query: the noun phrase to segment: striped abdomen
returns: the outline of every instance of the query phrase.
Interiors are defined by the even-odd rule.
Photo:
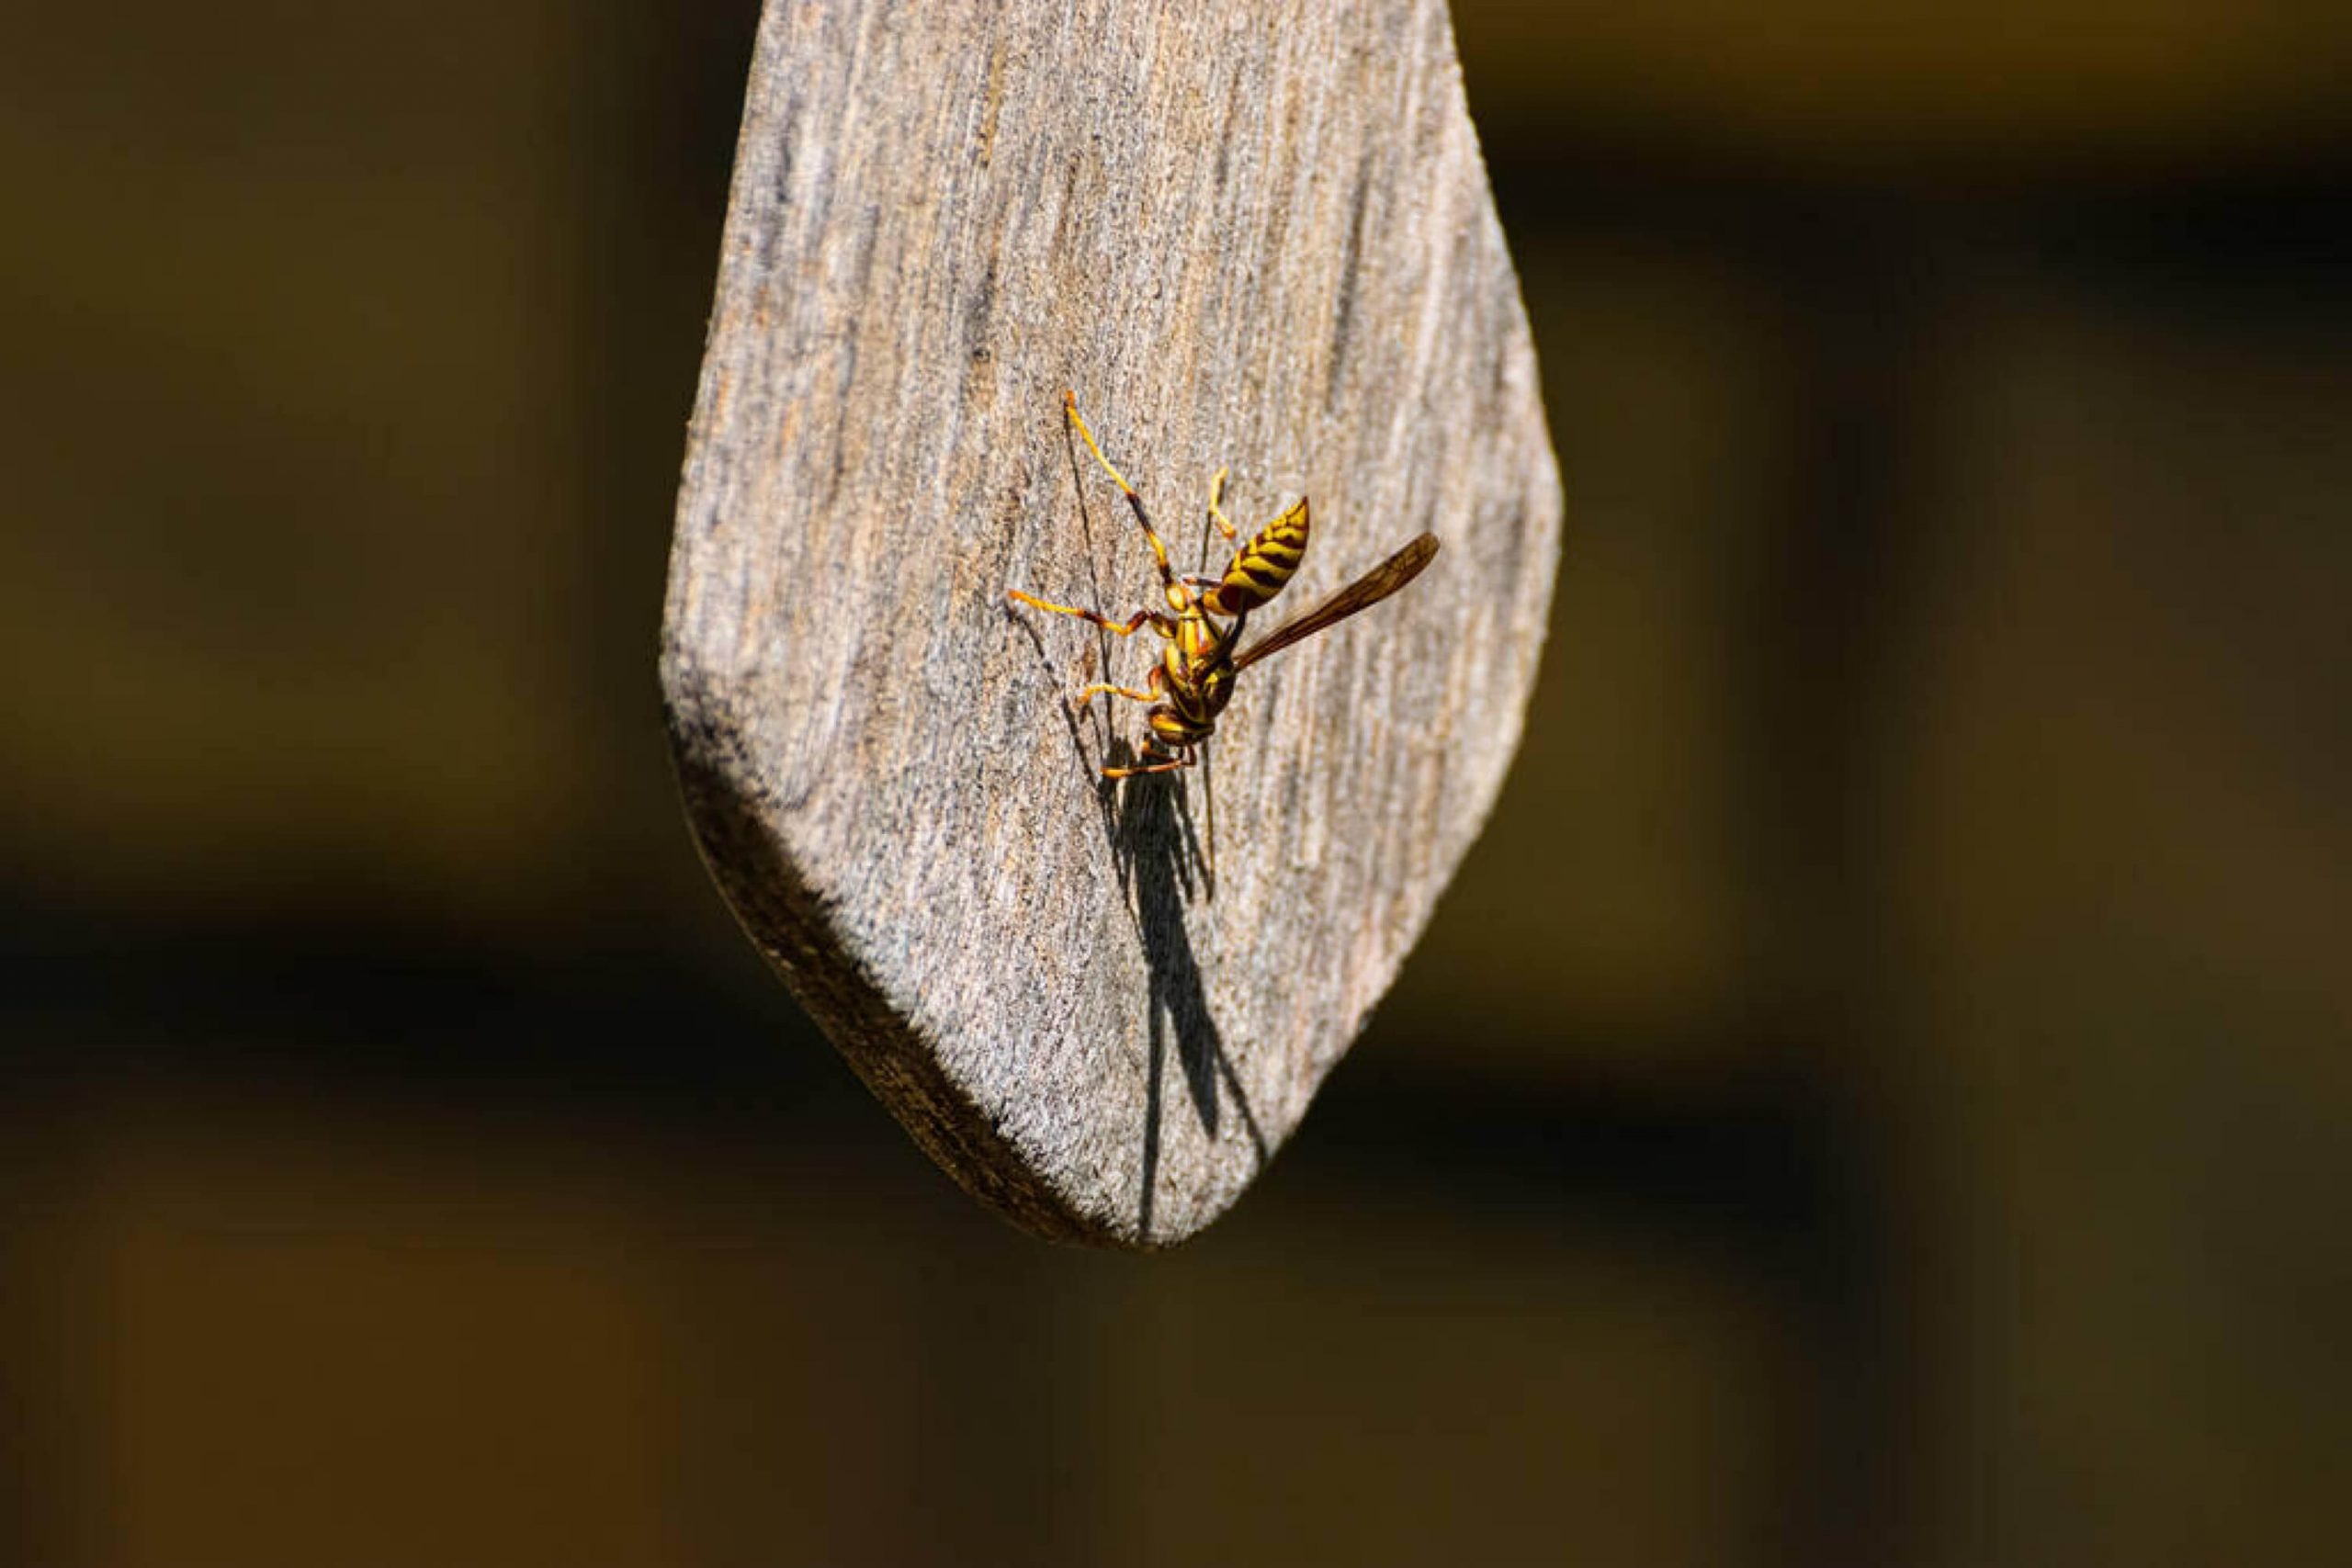
[[[1280,592],[1298,569],[1309,537],[1308,502],[1303,497],[1296,504],[1267,525],[1239,547],[1217,585],[1201,597],[1204,607],[1219,615],[1238,616],[1260,607]]]

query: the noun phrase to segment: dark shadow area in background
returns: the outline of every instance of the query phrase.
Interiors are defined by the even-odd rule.
[[[966,1235],[990,1249],[1030,1247],[932,1171],[780,989],[717,975],[692,955],[639,947],[596,953],[497,953],[388,925],[309,920],[214,926],[17,918],[0,929],[9,1051],[0,1067],[0,1098],[13,1128],[79,1124],[105,1103],[302,1104],[392,1126],[520,1123],[608,1150],[617,1183],[664,1183],[678,1151],[825,1145],[848,1179],[938,1200],[904,1205],[910,1232]],[[1815,1367],[1839,1368],[1882,1287],[1882,1240],[1856,1130],[1822,1082],[1799,1075],[1686,1094],[1635,1085],[1491,1086],[1360,1070],[1335,1074],[1282,1167],[1243,1209],[1337,1188],[1356,1206],[1435,1199],[1490,1224],[1562,1238],[1578,1219],[1626,1227],[1744,1279],[1783,1309]],[[1137,866],[1139,928],[1154,963],[1155,1058],[1174,1043],[1197,1114],[1213,1117],[1220,1043],[1201,1003],[1181,915],[1182,831],[1166,789],[1150,789],[1129,807],[1157,867]],[[1843,1404],[1833,1376],[1793,1413],[1812,1427],[1786,1444],[1794,1562],[1837,1511],[1855,1506],[1855,1443],[1876,1428]],[[25,1428],[36,1438],[67,1413],[37,1407]]]
[[[91,917],[28,921],[0,923],[1,1099],[17,1125],[38,1106],[140,1084],[210,1081],[231,1094],[304,1090],[398,1114],[403,1103],[478,1107],[587,1128],[613,1116],[688,1138],[731,1130],[767,1139],[808,1105],[848,1100],[878,1145],[922,1158],[781,987],[650,947],[590,953],[499,952],[390,925],[320,920],[130,924]],[[1817,1252],[1843,1229],[1815,1222],[1838,1209],[1845,1119],[1802,1073],[1687,1094],[1621,1085],[1433,1085],[1373,1062],[1334,1076],[1317,1101],[1313,1137],[1294,1141],[1278,1170],[1349,1171],[1378,1189],[1396,1184],[1472,1197],[1487,1215],[1541,1221],[1565,1200],[1587,1211],[1659,1218],[1789,1260]],[[1814,1267],[1773,1265],[1770,1274],[1793,1284],[1814,1275]],[[956,1207],[1010,1238],[1000,1222],[957,1195]]]
[[[1711,1136],[1747,1139],[1744,1153],[1662,1141],[1656,1170],[1628,1165],[1645,1111],[1641,1099],[1567,1089],[1578,1137],[1621,1142],[1592,1173],[1641,1210],[1675,1190],[1675,1160],[1700,1157],[1702,1172],[1791,1162],[1758,1211],[1720,1210],[1721,1240],[1800,1301],[1815,1380],[1804,1393],[1815,1427],[1792,1448],[1781,1543],[1789,1561],[1900,1561],[1926,1539],[1921,1488],[1958,1457],[1917,1451],[1924,1435],[1948,1430],[1918,1334],[1932,1307],[1901,1256],[1900,1229],[1923,1201],[1898,1189],[1911,1174],[1891,1153],[1917,1130],[1883,1124],[1886,1101],[1872,1099],[1902,1009],[1887,944],[1902,916],[1887,855],[1908,660],[1917,659],[1928,562],[1959,547],[1927,531],[1956,521],[1919,503],[1962,478],[1936,472],[1939,345],[1962,302],[2014,288],[2069,288],[2199,331],[2341,318],[2352,245],[2352,144],[2296,149],[2268,164],[2119,176],[1963,164],[1839,174],[1745,163],[1722,152],[1615,144],[1607,130],[1556,124],[1541,142],[1488,141],[1486,152],[1505,225],[1521,257],[1602,253],[1614,244],[1706,259],[1748,283],[1777,342],[1786,485],[1760,503],[1768,548],[1736,642],[1753,652],[1734,681],[1754,876],[1783,918],[1757,935],[1758,1034],[1783,1038],[1732,1055],[1812,1064],[1802,1079],[1770,1089]],[[1496,1152],[1521,1173],[1579,1158],[1581,1147],[1517,1145],[1500,1126]],[[1575,561],[1575,475],[1569,471],[1568,561]],[[1555,432],[1571,471],[1578,433]]]
[[[1837,234],[1858,226],[1908,239],[1914,266],[1996,254],[2005,262],[2095,280],[2100,288],[2204,309],[2338,312],[2344,308],[2344,268],[2352,255],[2352,133],[2251,164],[2219,158],[2211,168],[2104,171],[2093,165],[2070,177],[1989,163],[1841,172],[1739,161],[1712,144],[1676,154],[1654,142],[1630,143],[1606,128],[1566,126],[1535,147],[1489,137],[1482,147],[1505,229],[1518,245],[1567,240],[1588,244],[1617,233],[1671,243],[1684,254],[1741,261],[1837,254]]]

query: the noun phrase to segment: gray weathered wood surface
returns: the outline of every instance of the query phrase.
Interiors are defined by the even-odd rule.
[[[1559,501],[1530,337],[1464,101],[1442,0],[1252,6],[1196,0],[1013,0],[990,7],[770,0],[760,29],[677,522],[661,670],[684,797],[707,863],[746,928],[878,1096],[959,1181],[1027,1226],[1054,1235],[1157,1247],[1197,1231],[1264,1167],[1391,982],[1498,792],[1535,672],[1557,554]],[[1136,704],[1071,712],[1067,695],[1088,679],[1140,680],[1158,646],[1006,604],[1010,586],[1121,614],[1154,599],[1149,557],[1115,493],[1065,432],[1068,387],[1189,570],[1198,568],[1207,477],[1229,463],[1228,511],[1247,528],[1306,492],[1317,531],[1299,579],[1251,625],[1268,630],[1426,527],[1445,546],[1430,571],[1394,600],[1246,672],[1203,770],[1114,786],[1094,771],[1141,734]]]

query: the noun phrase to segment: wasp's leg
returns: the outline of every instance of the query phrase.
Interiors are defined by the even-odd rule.
[[[1073,707],[1082,706],[1092,695],[1107,693],[1148,703],[1158,702],[1162,694],[1164,681],[1164,667],[1156,663],[1151,667],[1145,688],[1129,688],[1107,682],[1091,684],[1076,694],[1070,701]]]
[[[1140,497],[1104,456],[1076,406],[1074,391],[1065,391],[1065,414],[1098,463],[1120,489],[1136,517],[1154,555],[1160,579],[1172,593],[1178,591],[1178,583],[1171,568],[1166,546],[1152,525]],[[1189,601],[1198,598],[1187,592],[1185,596]]]
[[[1146,766],[1134,766],[1123,768],[1103,768],[1101,772],[1104,778],[1119,779],[1167,773],[1192,767],[1195,764],[1188,754],[1182,757],[1174,758]]]
[[[1125,687],[1111,682],[1099,682],[1088,686],[1074,694],[1071,700],[1072,706],[1080,706],[1094,695],[1103,694],[1114,694],[1146,703],[1153,703],[1160,700],[1158,691]]]
[[[1171,756],[1148,750],[1144,752],[1145,764],[1120,768],[1106,767],[1101,770],[1103,777],[1115,779],[1165,773],[1194,767],[1198,761],[1199,752],[1189,744],[1183,750]]]
[[[1221,495],[1228,472],[1227,468],[1220,468],[1212,479],[1208,502],[1209,514],[1223,536],[1230,543],[1238,538],[1238,531],[1221,509]]]
[[[1102,627],[1119,636],[1129,636],[1148,624],[1155,624],[1164,636],[1174,636],[1174,628],[1161,613],[1148,609],[1139,610],[1125,623],[1115,621],[1096,611],[1050,603],[1019,590],[1007,590],[1008,598],[1041,610],[1073,616]]]

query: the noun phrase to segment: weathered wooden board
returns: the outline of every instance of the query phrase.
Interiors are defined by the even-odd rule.
[[[1270,6],[1119,0],[962,6],[770,0],[760,30],[677,520],[661,671],[684,792],[707,864],[744,925],[877,1095],[952,1175],[1022,1224],[1052,1235],[1157,1247],[1189,1235],[1228,1205],[1282,1143],[1391,981],[1498,792],[1535,671],[1557,556],[1559,501],[1530,338],[1468,117],[1441,0]],[[1227,506],[1247,527],[1306,492],[1317,531],[1299,578],[1252,626],[1272,626],[1428,528],[1445,547],[1427,574],[1391,602],[1247,671],[1202,770],[1114,785],[1095,772],[1141,734],[1136,705],[1068,705],[1086,680],[1142,678],[1158,648],[1006,604],[1008,587],[1119,613],[1156,601],[1150,561],[1132,521],[1063,423],[1067,387],[1190,568],[1198,568],[1209,474],[1231,464]]]

